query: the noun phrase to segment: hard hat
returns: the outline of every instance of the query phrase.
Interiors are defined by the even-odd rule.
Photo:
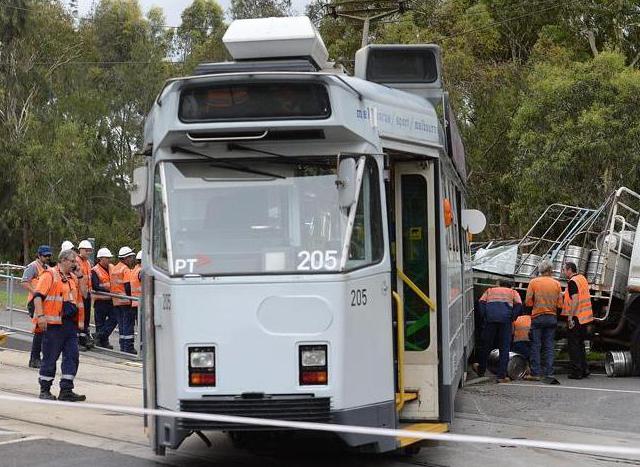
[[[142,251],[140,250],[136,255],[136,260],[141,260],[142,258]]]
[[[93,249],[92,243],[87,240],[83,240],[79,243],[78,248],[83,249]]]
[[[108,258],[112,258],[113,256],[109,249],[104,247],[99,249],[96,256],[98,257],[96,258],[102,258],[104,257]]]
[[[125,246],[120,248],[118,255],[119,258],[125,258],[132,255],[136,255],[135,254],[131,248],[127,246]]]
[[[71,250],[75,248],[73,243],[71,241],[65,240],[62,244],[60,250],[62,251]]]

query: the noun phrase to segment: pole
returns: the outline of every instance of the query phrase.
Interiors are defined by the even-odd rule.
[[[368,40],[370,24],[370,17],[365,17],[363,23],[363,27],[362,36],[361,47],[363,48],[367,46],[368,44]]]

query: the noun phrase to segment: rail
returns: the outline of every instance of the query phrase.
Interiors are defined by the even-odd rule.
[[[25,268],[21,266],[4,263],[0,265],[0,270],[4,269],[7,274],[0,274],[0,280],[6,281],[6,297],[3,304],[4,311],[8,313],[6,322],[3,318],[0,328],[22,335],[29,336],[33,334],[31,320],[24,317],[30,313],[25,309],[17,306],[18,301],[22,299],[26,301],[26,291],[18,297],[17,290],[20,291],[20,285],[16,288],[16,282],[20,283],[23,277],[11,273]],[[134,331],[134,347],[138,353],[137,355],[122,352],[98,346],[94,349],[100,353],[112,355],[131,360],[140,361],[139,355],[142,347],[140,331]],[[91,294],[111,297],[140,302],[140,298],[126,295],[91,290]],[[140,306],[136,308],[138,327],[141,320],[141,313]],[[90,329],[95,330],[95,325],[90,323]]]
[[[396,303],[397,325],[397,344],[398,366],[398,384],[399,400],[396,401],[396,409],[399,413],[404,406],[405,402],[404,397],[405,392],[404,387],[404,348],[405,344],[404,335],[405,331],[404,326],[404,309],[402,300],[399,294],[395,291],[391,294]]]

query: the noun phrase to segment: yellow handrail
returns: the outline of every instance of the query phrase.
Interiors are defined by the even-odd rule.
[[[434,302],[410,279],[403,272],[396,264],[396,269],[398,277],[407,285],[434,311],[436,311],[436,306]]]
[[[396,303],[397,317],[397,337],[398,359],[398,386],[400,398],[396,403],[396,407],[398,412],[402,410],[404,403],[404,348],[405,344],[404,339],[404,311],[402,299],[398,293],[394,291],[392,295]]]

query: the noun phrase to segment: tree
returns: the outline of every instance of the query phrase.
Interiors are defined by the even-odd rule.
[[[289,16],[291,13],[291,0],[231,0],[231,5],[229,9],[229,14],[232,19],[262,18],[269,17],[276,17]]]
[[[177,49],[185,64],[185,72],[189,72],[199,63],[206,61],[216,61],[225,60],[226,54],[222,39],[227,26],[224,21],[224,12],[218,3],[214,0],[195,0],[192,4],[183,11],[181,24],[177,31]]]

